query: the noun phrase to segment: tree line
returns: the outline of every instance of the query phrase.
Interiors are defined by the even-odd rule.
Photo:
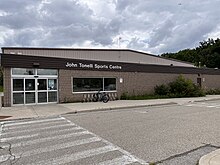
[[[192,63],[196,66],[199,67],[218,68],[220,68],[220,40],[218,37],[216,40],[212,39],[209,38],[207,41],[203,41],[199,43],[199,46],[193,49],[188,49],[180,50],[179,52],[175,53],[165,53],[161,55],[162,57],[175,59]]]

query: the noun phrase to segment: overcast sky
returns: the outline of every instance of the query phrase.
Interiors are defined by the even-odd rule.
[[[169,52],[176,52],[182,49],[198,47],[199,42],[211,38],[220,38],[220,18],[219,14],[220,0],[166,0],[0,0],[0,47],[9,46],[48,47],[70,47],[77,48],[81,47],[90,48],[125,48],[144,51],[149,53],[158,54]],[[120,45],[117,41],[120,40]]]

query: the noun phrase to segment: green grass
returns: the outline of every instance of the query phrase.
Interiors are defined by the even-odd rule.
[[[122,95],[120,99],[123,100],[146,100],[155,99],[159,99],[174,98],[187,98],[187,96],[177,95],[179,94],[173,95],[175,94],[171,95],[156,95],[152,94],[136,95],[129,95],[125,93],[123,94]],[[193,97],[201,97],[199,96],[190,96]]]
[[[156,99],[169,98],[168,96],[153,95],[130,95],[132,96],[126,95],[122,95],[121,98],[123,100],[141,100]]]

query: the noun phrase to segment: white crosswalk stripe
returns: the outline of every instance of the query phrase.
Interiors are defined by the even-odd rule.
[[[85,158],[97,155],[104,153],[108,153],[107,152],[118,150],[117,149],[111,146],[104,146],[106,147],[94,148],[96,149],[87,150],[82,152],[76,153],[69,155],[65,155],[61,157],[55,158],[50,159],[46,161],[43,161],[37,162],[37,164],[46,165],[62,164],[69,163],[73,161],[74,161]],[[34,165],[35,163],[33,164]]]
[[[17,155],[22,155],[23,157],[25,156],[29,156],[37,154],[42,153],[48,152],[60,149],[68,148],[69,147],[73,147],[78,145],[87,144],[89,143],[101,141],[101,139],[96,137],[92,137],[92,138],[83,139],[81,140],[77,140],[72,142],[61,144],[59,144],[47,147],[34,150],[29,150],[29,151],[16,154]]]
[[[138,158],[130,154],[130,153],[111,143],[91,132],[62,117],[57,117],[53,118],[46,118],[30,120],[15,121],[5,122],[1,122],[0,137],[0,145],[2,152],[0,152],[0,164],[4,162],[6,164],[12,164],[16,161],[16,164],[39,164],[43,165],[56,164],[66,164],[68,163],[73,164],[77,161],[79,162],[84,161],[82,165],[87,164],[84,160],[88,161],[91,159],[98,161],[94,164],[101,165],[123,165],[135,163],[140,164],[147,164],[145,161]],[[98,159],[99,155],[106,155],[104,158]]]
[[[52,124],[54,125],[59,124],[63,124],[67,122],[64,120],[51,120],[47,122],[39,122],[31,124],[20,125],[16,125],[10,126],[4,125],[9,129],[11,130],[16,129],[14,130],[19,129],[23,129],[31,127],[34,129],[34,128],[43,127],[47,127],[47,125],[51,125]]]
[[[50,135],[56,134],[58,133],[62,133],[74,131],[79,130],[84,130],[83,128],[79,127],[71,127],[69,128],[65,128],[57,130],[53,130],[49,132],[47,132],[44,134],[50,133]],[[14,131],[12,135],[11,133],[11,136],[8,138],[9,133],[5,132],[7,133],[2,133],[1,137],[3,138],[0,140],[5,141],[6,141],[14,139],[18,140],[19,138],[18,139],[19,135],[18,137],[17,134],[16,135]],[[28,138],[32,136],[32,135],[35,136],[35,135],[38,136],[41,134],[37,133],[37,134],[34,132],[29,132],[28,135],[25,136],[24,134],[24,137],[22,139]],[[25,132],[24,130],[24,133],[27,133],[28,131]],[[61,128],[63,127],[58,127]],[[6,138],[3,137],[8,137]],[[43,130],[45,130],[44,128]]]
[[[18,136],[11,137],[5,138],[1,138],[0,140],[1,142],[5,142],[13,140],[23,139],[28,138],[39,136],[39,134],[30,134],[32,135]]]
[[[50,119],[46,119],[36,120],[24,122],[12,123],[7,123],[9,124],[5,123],[5,126],[13,126],[17,125],[15,126],[21,125],[32,124],[37,123],[50,122],[50,121],[63,120],[63,118],[54,118]]]
[[[52,137],[40,138],[38,139],[25,141],[20,143],[14,143],[10,145],[13,147],[17,147],[22,146],[22,147],[27,145],[31,145],[33,144],[45,142],[53,140],[61,139],[66,138],[77,136],[85,135],[86,134],[91,134],[87,131],[83,131],[83,132],[72,133],[61,135],[54,136]]]
[[[110,160],[105,161],[98,164],[99,165],[109,165],[122,164],[123,162],[123,165],[134,163],[136,160],[128,156],[125,155],[119,158],[117,158]]]
[[[64,126],[64,128],[67,127],[72,126],[68,123],[61,125],[57,125],[45,127],[33,129],[29,129],[17,130],[10,130],[10,132],[5,132],[4,130],[2,134],[4,135],[7,134],[12,134],[25,133],[30,132],[28,133],[32,132],[46,130],[50,130],[56,128],[54,129],[58,128],[56,129],[62,129]]]

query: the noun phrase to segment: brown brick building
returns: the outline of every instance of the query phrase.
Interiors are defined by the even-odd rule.
[[[206,89],[215,88],[220,88],[220,72],[218,69],[200,68],[195,68],[192,64],[163,58],[145,53],[132,50],[122,49],[73,49],[39,48],[34,48],[2,47],[1,61],[4,71],[4,106],[36,104],[55,103],[83,101],[90,101],[93,94],[100,90],[108,92],[111,98],[114,99],[121,96],[122,93],[126,92],[129,94],[141,94],[153,92],[154,86],[171,82],[181,74],[185,77],[192,79],[195,83],[199,82],[202,87]]]

